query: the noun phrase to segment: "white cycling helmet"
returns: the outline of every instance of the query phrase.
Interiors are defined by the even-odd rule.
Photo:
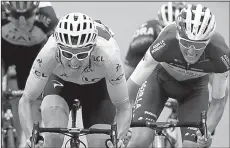
[[[185,3],[183,2],[169,2],[167,3],[162,5],[159,11],[158,12],[158,19],[162,26],[164,27],[175,21],[176,18],[179,14],[181,10],[185,7]]]
[[[98,32],[94,23],[93,19],[92,19],[88,16],[86,14],[80,13],[71,13],[61,18],[59,22],[56,27],[54,35],[55,35],[56,41],[58,43],[62,45],[67,47],[74,48],[85,47],[90,46],[95,44],[97,35],[98,35]]]
[[[181,37],[184,38],[192,40],[207,40],[212,36],[215,31],[216,25],[215,17],[211,12],[209,8],[205,7],[200,4],[194,5],[189,4],[186,8],[182,9],[176,21],[177,28]]]

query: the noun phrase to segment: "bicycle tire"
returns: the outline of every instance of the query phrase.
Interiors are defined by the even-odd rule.
[[[11,128],[10,127],[7,131],[6,138],[6,148],[16,148],[16,142],[13,129]]]

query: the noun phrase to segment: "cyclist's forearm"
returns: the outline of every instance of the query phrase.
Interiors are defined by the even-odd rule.
[[[117,105],[117,110],[115,120],[116,124],[117,122],[118,130],[118,139],[120,139],[124,138],[124,137],[128,131],[129,128],[131,123],[132,115],[132,110],[131,105],[128,100],[127,102],[123,103],[124,104],[118,107]]]
[[[19,108],[18,106],[19,113],[19,117],[21,125],[27,139],[32,135],[33,122],[32,117],[32,111],[31,107],[32,103],[31,100],[27,99],[26,99],[23,97],[22,97],[19,102]]]
[[[207,123],[208,131],[210,131],[212,133],[215,129],[221,119],[222,116],[225,108],[226,100],[227,99],[225,95],[225,97],[221,99],[216,99],[212,98],[212,100],[208,110],[207,117]]]

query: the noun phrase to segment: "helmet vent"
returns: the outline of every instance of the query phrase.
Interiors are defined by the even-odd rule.
[[[86,34],[82,34],[80,42],[80,44],[83,44],[86,36]]]
[[[86,28],[87,25],[85,21],[83,24],[83,29],[87,29]]]
[[[78,24],[77,31],[81,30],[80,29],[80,24]]]
[[[66,44],[69,44],[69,41],[68,36],[65,32],[64,35],[64,37]]]
[[[67,29],[67,22],[65,22],[64,25],[64,29]]]
[[[70,30],[73,31],[73,26],[71,22],[70,25]]]

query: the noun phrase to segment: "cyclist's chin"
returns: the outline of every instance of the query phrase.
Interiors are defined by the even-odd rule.
[[[197,62],[203,53],[204,52],[197,52],[193,54],[195,55],[189,55],[187,51],[185,50],[181,52],[183,53],[182,54],[186,62],[190,64],[193,64]]]

